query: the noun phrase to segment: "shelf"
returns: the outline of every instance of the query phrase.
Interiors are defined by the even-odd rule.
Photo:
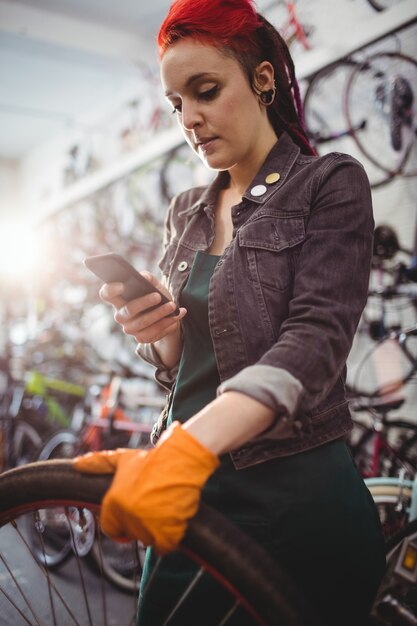
[[[179,128],[173,128],[159,133],[151,138],[135,150],[119,158],[113,163],[104,167],[98,171],[72,184],[43,205],[37,212],[37,223],[51,216],[64,208],[82,200],[148,163],[161,156],[183,143],[184,138]]]

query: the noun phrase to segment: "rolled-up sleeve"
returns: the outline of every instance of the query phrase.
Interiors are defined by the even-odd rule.
[[[175,381],[178,371],[178,363],[173,369],[168,369],[161,359],[157,351],[152,344],[138,344],[136,350],[137,355],[145,361],[155,367],[155,378],[159,384],[169,391],[171,389]]]

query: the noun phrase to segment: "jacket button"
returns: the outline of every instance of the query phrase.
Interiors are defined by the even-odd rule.
[[[177,267],[178,271],[182,272],[186,270],[188,267],[188,263],[185,261],[183,261],[179,263]]]

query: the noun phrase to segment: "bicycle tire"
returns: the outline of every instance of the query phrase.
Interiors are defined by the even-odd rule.
[[[391,177],[399,175],[408,177],[417,175],[417,145],[415,133],[417,119],[410,104],[404,112],[400,106],[406,98],[413,100],[412,86],[417,82],[417,61],[411,57],[397,52],[382,52],[370,56],[352,70],[345,87],[343,98],[343,107],[347,124],[356,145],[368,161]],[[365,132],[357,133],[358,119],[366,121]],[[402,63],[401,74],[395,63]],[[407,167],[411,161],[411,169]]]
[[[286,575],[261,547],[256,544],[234,525],[220,514],[202,504],[197,514],[190,523],[181,547],[182,551],[200,565],[204,564],[205,568],[235,595],[258,624],[269,626],[317,626],[320,622],[311,608]],[[98,512],[100,503],[112,480],[112,475],[93,475],[77,473],[69,460],[57,460],[30,464],[7,472],[0,476],[0,526],[13,521],[17,515],[27,512],[48,502],[81,507],[86,506]]]
[[[42,442],[42,437],[34,427],[23,419],[17,418],[13,426],[13,461],[14,465],[22,465],[34,460],[35,453],[41,444]]]
[[[36,461],[44,461],[56,458],[72,458],[75,456],[76,446],[78,439],[76,434],[72,430],[65,429],[57,431],[44,441],[38,452]]]
[[[339,96],[350,72],[356,63],[348,59],[343,59],[323,68],[313,75],[309,81],[303,97],[303,106],[305,122],[310,142],[320,155],[329,151],[325,147],[328,142],[336,141],[340,136],[344,137],[347,129],[342,109],[342,103]],[[340,110],[331,116],[326,115],[326,111],[323,107],[323,96],[327,94],[327,90],[332,81],[338,83],[338,89],[331,88],[331,96],[336,100],[329,105]]]
[[[390,182],[394,175],[381,169],[365,157],[355,141],[352,130],[352,126],[347,123],[343,102],[341,95],[345,91],[348,80],[352,72],[360,63],[346,57],[321,69],[310,79],[303,98],[303,105],[305,122],[310,142],[321,156],[333,151],[347,153],[355,157],[362,162],[366,170],[372,188],[377,188]],[[358,134],[363,131],[361,120],[356,123]]]

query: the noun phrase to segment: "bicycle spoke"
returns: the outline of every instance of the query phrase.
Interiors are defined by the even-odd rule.
[[[76,626],[81,626],[63,596],[54,583],[52,579],[46,566],[41,564],[37,559],[27,541],[18,527],[16,521],[12,521],[10,525],[14,528],[23,544],[24,544],[31,556],[34,563],[35,563],[42,573],[47,582],[48,589],[51,588],[54,592],[62,604],[68,615],[73,621]]]
[[[32,624],[13,600],[7,593],[4,589],[0,588],[0,591],[5,597],[10,604],[18,613],[25,621],[30,626],[32,626]],[[36,620],[38,625],[40,626],[39,622]]]
[[[237,599],[234,604],[224,617],[221,622],[219,622],[218,626],[225,626],[231,617],[235,614],[237,610],[241,605],[241,604]]]
[[[204,572],[203,568],[199,568],[199,569],[179,599],[166,620],[162,626],[167,626],[183,604],[187,598],[188,598],[192,591],[198,583],[202,576],[203,576]]]
[[[70,522],[68,510],[67,508],[66,510],[68,518],[71,537],[72,544],[78,571],[82,592],[84,598],[85,606],[87,613],[89,626],[93,626],[92,615],[91,617],[90,606],[83,572],[81,567],[80,558],[75,541],[74,531]]]
[[[38,510],[34,511],[34,516],[35,528],[39,536],[39,540],[40,540],[44,563],[47,563],[46,551],[41,529],[41,522]],[[54,602],[52,594],[51,581],[46,569],[45,570],[46,578],[47,580],[48,592],[50,603],[51,610],[53,621],[54,626],[57,626],[55,608]]]
[[[100,583],[101,594],[102,606],[102,610],[104,618],[104,626],[107,626],[107,609],[106,596],[103,576],[101,576]],[[99,567],[102,574],[104,570],[103,563],[103,557],[102,544],[98,528],[97,527],[96,535],[96,539],[99,550]]]
[[[18,590],[26,605],[36,622],[40,626],[42,626],[34,612],[32,607],[28,599],[21,586],[14,575],[4,556],[0,554],[0,559],[3,563],[15,585],[16,589]],[[31,624],[17,605],[6,592],[2,589],[0,589],[4,595],[12,605],[27,622],[29,624]]]
[[[142,589],[140,594],[144,596],[147,592],[148,588],[150,588],[153,583],[153,581],[161,565],[162,561],[162,557],[158,557],[152,570],[147,582],[146,586],[143,590]]]

